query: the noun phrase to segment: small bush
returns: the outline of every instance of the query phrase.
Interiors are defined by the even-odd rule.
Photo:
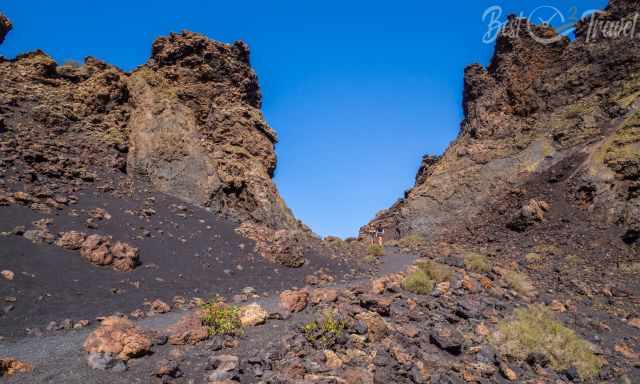
[[[489,262],[486,256],[476,253],[467,253],[464,258],[464,263],[466,268],[472,271],[480,273],[485,273],[490,271],[491,267]]]
[[[329,348],[333,347],[344,333],[348,325],[346,321],[337,317],[335,313],[331,311],[327,311],[322,314],[322,319],[312,321],[302,326],[302,331],[306,339],[311,343],[317,344],[323,348]]]
[[[537,264],[541,263],[544,259],[544,257],[543,256],[539,254],[534,252],[529,252],[525,257],[525,261],[530,264]]]
[[[406,248],[412,250],[418,250],[426,245],[426,241],[421,235],[417,234],[413,234],[404,237],[397,242],[397,246],[401,248]]]
[[[228,305],[224,303],[218,302],[213,303],[209,302],[202,305],[201,306],[202,325],[208,328],[209,335],[216,335],[239,334],[242,332],[242,325],[240,319],[240,309],[236,306]]]
[[[526,274],[511,270],[504,271],[503,278],[509,287],[524,296],[528,296],[535,292],[535,288],[529,278]]]
[[[384,255],[384,247],[377,244],[373,244],[368,247],[368,255],[378,257],[380,257]]]
[[[417,269],[406,276],[402,282],[403,289],[416,294],[425,295],[430,294],[433,290],[435,283],[423,270]]]
[[[550,311],[542,305],[534,305],[526,309],[520,308],[515,310],[513,318],[501,321],[497,326],[498,332],[491,337],[491,342],[502,354],[512,356],[523,361],[531,353],[542,353],[550,359],[551,365],[555,370],[560,371],[575,367],[583,378],[590,378],[597,374],[604,362],[592,352],[591,345],[586,341],[577,336],[575,332],[554,319]]]
[[[426,274],[429,279],[433,280],[438,283],[450,280],[453,274],[451,268],[443,264],[429,260],[427,261],[417,261],[416,266]]]
[[[620,265],[620,270],[623,272],[633,274],[640,274],[640,262],[632,262],[628,263],[624,263]]]

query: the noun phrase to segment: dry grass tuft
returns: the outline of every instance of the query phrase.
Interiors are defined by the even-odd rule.
[[[425,295],[430,294],[433,290],[435,283],[423,270],[417,269],[406,276],[402,282],[403,289],[416,294]]]
[[[497,327],[498,331],[490,338],[491,342],[502,354],[512,356],[523,361],[531,353],[542,353],[548,357],[553,368],[558,372],[574,366],[583,378],[590,378],[597,374],[600,368],[604,365],[604,361],[593,353],[591,344],[581,338],[572,330],[553,318],[551,311],[541,305],[534,305],[527,308],[515,309],[513,318],[500,322]]]
[[[465,267],[469,270],[480,273],[485,273],[491,271],[491,266],[489,262],[487,257],[481,254],[470,252],[465,254],[464,261]]]
[[[523,273],[511,270],[507,270],[503,272],[503,278],[509,287],[524,296],[531,296],[535,292],[535,288],[529,277]]]
[[[428,278],[438,283],[450,280],[453,275],[453,272],[451,268],[443,264],[429,260],[427,261],[420,261],[416,262],[417,268],[422,271],[426,274]]]
[[[406,236],[401,239],[397,241],[397,245],[402,248],[413,250],[418,250],[426,246],[428,244],[425,240],[421,235],[417,234],[412,234],[407,236]]]
[[[368,251],[367,252],[369,256],[379,257],[384,256],[384,247],[376,244],[373,244],[368,247]]]

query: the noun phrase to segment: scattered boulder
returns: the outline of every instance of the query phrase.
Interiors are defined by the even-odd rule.
[[[276,230],[263,226],[244,221],[236,231],[240,234],[256,242],[255,250],[266,259],[292,268],[296,268],[304,265],[304,249],[302,244],[304,235],[301,231],[284,229]]]
[[[336,289],[326,288],[317,288],[310,291],[310,302],[314,304],[327,303],[331,303],[337,301],[338,297],[338,292]]]
[[[372,342],[376,342],[381,340],[388,334],[389,328],[387,324],[384,320],[378,313],[374,312],[367,311],[367,312],[358,313],[355,318],[365,324],[368,332],[368,337]]]
[[[206,370],[214,370],[206,377],[209,383],[225,382],[225,380],[233,380],[239,378],[239,360],[237,356],[224,354],[210,357]]]
[[[157,362],[155,370],[153,375],[163,380],[168,379],[173,379],[181,377],[183,374],[180,368],[178,363],[174,360],[162,359]]]
[[[462,347],[464,340],[463,335],[457,330],[451,327],[447,326],[443,326],[435,330],[430,334],[430,338],[431,342],[439,348],[448,352],[454,355],[459,355],[462,351]]]
[[[125,243],[119,241],[113,244],[110,237],[94,234],[87,237],[82,244],[80,248],[81,256],[93,264],[100,266],[109,266],[118,271],[125,272],[133,270],[139,261],[139,250]]]
[[[0,272],[0,275],[5,279],[10,281],[14,279],[15,275],[15,274],[13,271],[9,270],[4,270]]]
[[[166,332],[169,336],[168,340],[171,345],[187,345],[189,344],[194,345],[207,339],[209,335],[208,330],[205,326],[203,326],[201,317],[199,311],[194,311],[184,315],[178,322],[168,327]]]
[[[246,327],[259,325],[264,324],[269,315],[269,313],[265,310],[257,303],[246,305],[240,308],[240,320],[242,327]]]
[[[76,231],[63,232],[60,237],[55,244],[60,247],[70,250],[76,250],[80,249],[85,240],[86,236],[83,233]]]
[[[23,373],[30,372],[33,368],[28,364],[20,361],[14,358],[0,358],[0,377],[6,376],[10,376],[14,375],[18,373]]]
[[[287,312],[292,313],[299,312],[305,309],[308,303],[309,299],[309,293],[305,290],[300,290],[294,291],[290,290],[286,290],[280,294],[280,307]]]
[[[111,252],[114,258],[113,265],[113,269],[120,271],[125,272],[133,270],[139,262],[139,249],[128,244],[119,241],[115,243],[111,249]]]
[[[532,199],[517,212],[507,224],[507,227],[515,231],[523,232],[530,226],[537,222],[543,221],[545,214],[549,209],[550,207],[548,203],[541,200]]]
[[[155,299],[151,304],[151,310],[155,313],[161,314],[166,313],[171,311],[171,309],[170,305],[158,299]]]
[[[84,350],[90,354],[94,353],[105,354],[110,353],[115,358],[126,361],[132,358],[137,358],[149,353],[152,344],[151,340],[143,331],[136,327],[131,321],[124,318],[111,316],[104,319],[99,327],[87,337],[84,343]]]

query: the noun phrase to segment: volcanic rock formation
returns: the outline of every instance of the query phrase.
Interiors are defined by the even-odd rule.
[[[114,174],[126,173],[136,179],[144,178],[158,190],[190,202],[211,208],[213,212],[242,221],[248,221],[276,229],[302,229],[280,197],[271,179],[276,166],[274,146],[278,137],[265,121],[261,112],[261,97],[257,77],[249,63],[249,49],[242,41],[230,45],[212,41],[197,33],[184,32],[156,39],[149,61],[129,74],[89,56],[83,64],[70,62],[60,65],[42,51],[31,52],[11,59],[0,58],[0,132],[6,132],[0,145],[0,166],[18,169],[19,180],[40,185],[68,184],[104,181]],[[7,19],[0,15],[0,43],[11,27]]]
[[[640,39],[588,36],[589,19],[579,22],[575,42],[556,35],[552,28],[530,25],[527,21],[511,17],[507,29],[511,32],[499,35],[492,61],[487,68],[475,64],[466,68],[464,78],[464,117],[458,137],[440,158],[425,157],[413,188],[392,207],[379,213],[373,221],[362,229],[363,234],[372,226],[383,225],[389,237],[400,238],[415,232],[433,240],[455,227],[469,227],[485,221],[487,213],[511,215],[515,212],[498,212],[491,209],[504,200],[520,194],[518,209],[527,204],[525,184],[548,184],[557,191],[566,190],[568,195],[561,198],[589,215],[592,220],[606,227],[618,228],[619,236],[628,244],[637,243],[640,236],[640,86]],[[638,10],[638,1],[612,1],[600,18],[618,20]],[[555,201],[548,201],[553,209]]]
[[[2,44],[7,33],[12,29],[12,25],[8,18],[2,14],[0,12],[0,44]]]

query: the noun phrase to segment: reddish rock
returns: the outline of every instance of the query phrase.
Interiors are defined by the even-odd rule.
[[[315,304],[326,303],[331,303],[337,301],[338,296],[338,292],[336,289],[324,288],[316,288],[311,291],[310,295],[310,299],[311,303]]]
[[[151,339],[147,336],[130,321],[123,318],[112,316],[104,319],[99,327],[87,337],[84,343],[84,348],[87,353],[110,353],[120,359],[125,361],[134,358],[141,357],[149,352],[152,344]]]
[[[257,303],[246,305],[240,308],[240,321],[243,327],[254,326],[264,324],[268,317],[269,313],[265,310]]]
[[[117,242],[113,245],[110,237],[95,234],[87,237],[81,246],[80,250],[81,256],[93,264],[100,266],[112,266],[113,269],[124,272],[133,270],[138,263],[138,249],[122,242]]]
[[[126,243],[118,241],[113,246],[111,249],[111,252],[114,258],[113,264],[113,268],[119,271],[123,271],[124,272],[133,270],[139,262],[139,252],[138,248],[132,246]]]
[[[308,303],[309,299],[309,293],[304,290],[293,291],[288,289],[280,294],[280,307],[284,310],[291,313],[299,312],[305,309]]]
[[[178,322],[168,327],[166,333],[169,335],[168,342],[174,345],[185,345],[189,344],[194,345],[207,339],[209,337],[207,328],[203,326],[201,317],[198,311],[193,311],[193,312],[185,314]]]
[[[235,231],[256,242],[255,250],[268,260],[293,268],[299,267],[304,264],[304,249],[302,245],[307,234],[304,232],[296,230],[274,230],[263,225],[254,224],[249,222],[244,222]]]
[[[85,240],[85,234],[75,231],[69,231],[71,232],[66,232],[62,234],[60,238],[56,241],[56,245],[62,248],[72,250],[76,250],[80,249]]]
[[[155,299],[151,304],[151,309],[153,312],[161,314],[166,313],[171,311],[171,309],[170,305],[158,299]]]
[[[0,275],[5,279],[10,281],[14,279],[15,275],[15,274],[13,271],[9,270],[4,270],[0,272]]]
[[[376,342],[381,340],[387,335],[389,331],[389,327],[382,317],[378,314],[374,312],[364,312],[356,314],[356,319],[361,321],[367,325],[368,332],[368,336],[371,341]]]
[[[10,376],[14,375],[18,373],[26,373],[31,371],[32,369],[31,365],[27,364],[14,358],[0,358],[0,377],[6,376]]]

